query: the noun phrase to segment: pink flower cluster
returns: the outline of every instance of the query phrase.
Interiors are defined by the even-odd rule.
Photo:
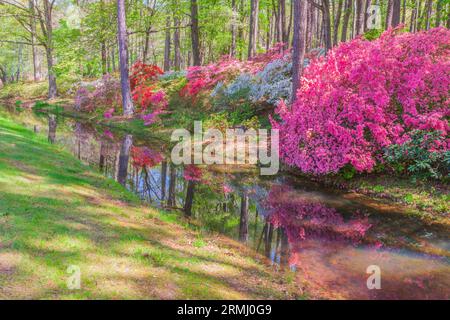
[[[225,82],[233,79],[242,73],[251,73],[253,74],[264,69],[267,64],[272,61],[281,58],[289,52],[284,50],[283,49],[283,44],[278,44],[263,54],[256,55],[253,59],[246,61],[237,60],[228,56],[225,56],[217,62],[204,66],[196,66],[188,68],[187,77],[188,83],[179,94],[186,96],[194,97],[204,90],[212,89],[220,82]]]
[[[448,117],[450,113],[449,105],[450,71],[450,31],[444,28],[437,28],[425,32],[398,34],[399,30],[391,29],[384,33],[378,40],[368,41],[361,38],[342,44],[330,52],[328,57],[316,60],[306,69],[295,102],[290,110],[282,101],[278,106],[277,112],[282,121],[271,121],[274,127],[280,129],[281,158],[288,164],[299,167],[303,172],[317,174],[335,173],[346,165],[351,165],[359,172],[372,170],[384,148],[392,144],[400,144],[409,139],[408,133],[415,129],[434,131],[438,130],[446,137],[449,130]]]

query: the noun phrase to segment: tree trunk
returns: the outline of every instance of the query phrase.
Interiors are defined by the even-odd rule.
[[[32,54],[33,70],[33,77],[34,81],[40,81],[41,79],[40,61],[36,44],[36,28],[35,7],[34,0],[29,0],[29,7],[31,16],[30,19],[30,23],[31,37],[30,35],[31,43]]]
[[[167,206],[170,207],[175,207],[176,205],[176,197],[175,193],[176,189],[176,176],[177,178],[176,172],[176,168],[172,163],[170,166],[169,188],[168,193]]]
[[[399,24],[400,26],[401,16],[401,0],[393,0],[393,4],[392,23],[392,27],[397,27]]]
[[[171,45],[171,41],[170,28],[171,24],[170,17],[167,17],[166,20],[165,42],[164,53],[164,71],[169,71],[171,66],[170,65]]]
[[[341,41],[343,42],[347,41],[347,39],[348,27],[352,10],[352,0],[346,0],[345,3],[345,10],[343,22],[342,32],[341,37]]]
[[[57,95],[57,89],[56,78],[54,70],[53,55],[53,42],[52,11],[51,6],[48,0],[44,0],[44,7],[45,27],[47,39],[45,47],[47,59],[48,79],[49,88],[48,89],[48,98],[51,99],[55,98]]]
[[[186,196],[184,208],[184,212],[185,216],[190,217],[192,216],[192,206],[194,197],[195,185],[195,181],[190,180],[188,183]]]
[[[175,25],[174,34],[174,69],[178,72],[181,68],[181,58],[180,39],[180,28],[179,30],[180,25],[180,21],[178,17],[174,17],[174,27]]]
[[[248,59],[250,59],[256,54],[257,48],[258,27],[259,13],[259,0],[251,0],[251,10],[250,21],[249,38]]]
[[[163,161],[161,165],[161,201],[164,201],[166,196],[166,188],[167,172],[168,164],[167,166],[167,161]]]
[[[119,165],[118,169],[117,180],[121,185],[126,186],[127,179],[128,173],[128,169],[130,150],[133,142],[133,138],[132,135],[126,135],[123,140],[120,152],[119,159]]]
[[[331,27],[330,6],[330,0],[322,0],[323,16],[323,24],[324,40],[326,52],[327,52],[332,49],[332,40]],[[307,15],[305,12],[305,25],[306,25],[307,21]],[[303,32],[307,33],[306,32],[306,26],[305,26],[305,30]],[[306,7],[307,9],[307,4]]]
[[[333,39],[333,44],[336,46],[338,43],[338,34],[341,18],[342,13],[343,3],[344,0],[339,0],[336,14],[334,22]]]
[[[433,1],[432,0],[428,0],[426,4],[426,21],[425,19],[426,30],[429,30],[431,27],[431,18],[433,5]]]
[[[306,49],[306,38],[307,16],[307,7],[308,9],[307,1],[295,1],[294,6],[294,25],[293,48],[293,52],[292,56],[293,62],[292,97],[291,101],[294,102],[296,99],[296,94],[298,89],[300,85],[300,81],[303,70],[305,53]]]
[[[199,36],[198,15],[198,7],[197,0],[191,0],[191,37],[192,45],[193,61],[193,65],[196,66],[200,66],[201,64],[201,60],[200,45]]]
[[[360,35],[364,33],[364,28],[365,14],[364,9],[365,7],[364,0],[356,0],[356,35]]]
[[[281,35],[282,41],[285,45],[286,49],[288,47],[289,39],[289,35],[286,22],[286,0],[279,0],[280,13],[280,17]]]
[[[122,101],[123,107],[123,113],[125,116],[129,116],[133,115],[134,111],[134,107],[131,98],[131,94],[129,78],[128,55],[127,32],[126,23],[125,4],[125,0],[117,0],[118,33],[119,53],[120,74],[121,82]]]
[[[230,53],[230,57],[235,57],[236,53],[237,33],[237,17],[238,17],[236,0],[232,0],[232,13],[231,32],[231,40]]]
[[[239,241],[246,243],[248,240],[248,220],[249,200],[248,196],[245,192],[241,200],[240,220],[239,235]]]
[[[438,0],[436,8],[436,18],[435,23],[436,27],[440,27],[441,25],[441,16],[443,8],[443,1],[445,0]]]
[[[101,44],[101,53],[102,69],[102,73],[104,76],[107,72],[107,55],[106,44],[104,40]]]

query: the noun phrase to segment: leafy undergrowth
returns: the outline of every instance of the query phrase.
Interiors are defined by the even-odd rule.
[[[206,235],[200,236],[195,232],[173,222],[169,214],[141,206],[137,198],[115,182],[95,172],[58,147],[48,144],[44,139],[0,116],[0,220],[0,298],[117,299],[204,299],[295,298],[300,296],[300,289],[291,284],[283,283],[280,277],[256,255],[238,243],[218,236]],[[81,273],[81,290],[69,290],[66,283],[71,274],[67,272],[69,266],[79,266]]]

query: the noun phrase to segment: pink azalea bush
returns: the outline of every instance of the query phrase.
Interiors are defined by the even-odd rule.
[[[242,61],[226,56],[225,56],[217,62],[204,66],[196,66],[188,68],[187,75],[186,77],[188,81],[186,85],[180,93],[181,95],[194,97],[204,90],[211,90],[220,82],[226,82],[235,78],[242,73],[255,73],[262,70],[271,61],[282,58],[287,53],[283,49],[283,44],[277,44],[265,53],[257,55],[253,59],[246,61]]]
[[[306,69],[294,104],[290,110],[282,101],[276,109],[281,121],[272,120],[272,125],[280,130],[281,157],[289,165],[299,167],[303,172],[317,174],[335,173],[345,166],[350,165],[360,172],[372,170],[377,162],[381,160],[382,151],[390,145],[403,143],[409,139],[409,133],[415,130],[439,131],[447,139],[446,148],[449,148],[448,132],[450,71],[450,31],[444,28],[438,28],[414,34],[407,33],[397,34],[398,30],[393,29],[386,32],[377,40],[369,41],[359,38],[341,45],[330,52],[328,57],[316,60]]]

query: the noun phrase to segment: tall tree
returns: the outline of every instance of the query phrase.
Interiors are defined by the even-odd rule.
[[[341,20],[343,4],[344,0],[338,0],[338,3],[336,13],[334,20],[333,37],[333,44],[336,45],[338,44],[338,34]]]
[[[365,5],[364,0],[356,0],[356,18],[355,16],[356,22],[356,35],[360,35],[364,33],[365,11],[364,13]]]
[[[197,0],[191,0],[190,5],[191,3],[190,9],[191,7],[191,37],[192,45],[193,61],[193,65],[196,66],[200,66],[201,64],[201,55],[200,46],[199,33],[198,10],[198,5]]]
[[[341,41],[344,42],[348,39],[347,38],[348,28],[353,5],[352,4],[352,0],[345,0],[345,6],[343,24],[342,28]]]
[[[307,1],[295,1],[293,7],[294,13],[294,17],[293,24],[294,22],[293,45],[293,52],[292,56],[293,64],[292,94],[292,102],[295,101],[297,91],[300,85],[301,76],[303,72],[304,60],[306,48],[306,40],[307,18],[307,10],[308,8]]]
[[[249,31],[249,37],[248,58],[250,59],[256,54],[257,48],[258,27],[259,15],[259,0],[251,0],[250,26]]]
[[[170,61],[171,55],[171,34],[170,30],[171,24],[171,20],[169,16],[166,19],[166,26],[165,37],[164,56],[164,71],[169,71],[171,66],[171,59]]]
[[[128,117],[134,113],[134,108],[133,103],[131,99],[131,92],[129,78],[128,55],[128,45],[127,41],[128,35],[127,36],[126,17],[125,0],[117,0],[117,8],[118,30],[119,57],[120,69],[121,87],[123,110],[123,114]]]

